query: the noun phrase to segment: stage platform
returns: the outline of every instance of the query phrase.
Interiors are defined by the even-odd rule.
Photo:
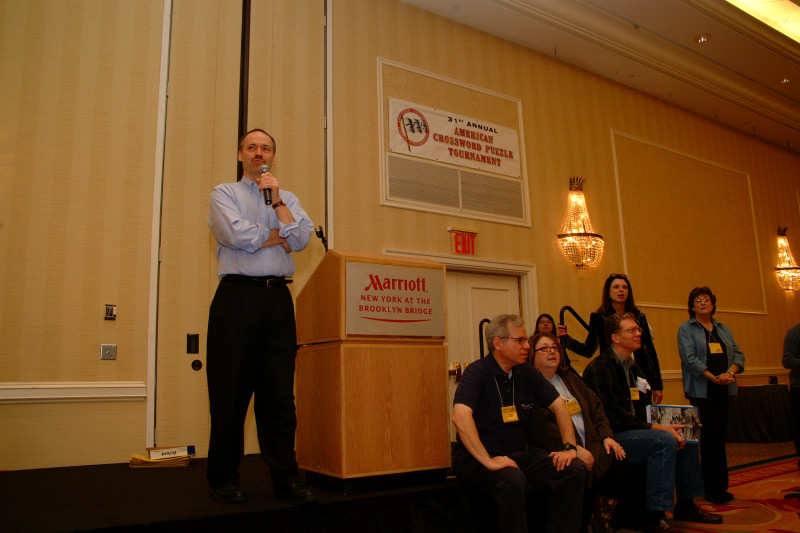
[[[444,470],[345,480],[310,474],[306,475],[308,484],[319,496],[319,503],[301,507],[292,506],[274,499],[268,471],[258,455],[248,455],[242,461],[240,485],[249,497],[243,504],[225,504],[212,500],[205,476],[205,459],[199,459],[182,468],[131,468],[126,464],[118,464],[0,472],[0,529],[7,533],[94,531],[135,532],[142,531],[199,532],[468,532],[473,530],[464,499],[455,479],[448,478]]]

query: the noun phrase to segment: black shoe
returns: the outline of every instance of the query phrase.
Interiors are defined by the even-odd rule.
[[[317,496],[309,489],[304,486],[302,482],[298,481],[294,481],[284,485],[275,486],[275,497],[295,505],[303,505],[313,503],[317,501]]]
[[[216,487],[212,487],[212,493],[211,495],[213,499],[226,503],[242,503],[246,501],[247,497],[240,488],[239,486],[234,483],[230,482]]]
[[[664,519],[660,519],[655,522],[645,522],[643,525],[643,531],[646,533],[660,533],[669,531],[673,531],[672,525],[668,520]]]
[[[731,500],[723,493],[705,493],[704,499],[710,502],[716,504],[724,504]]]
[[[709,513],[698,507],[694,506],[695,507],[677,508],[675,509],[673,515],[673,519],[677,521],[702,523],[707,524],[721,524],[723,520],[722,516],[718,514]]]
[[[731,492],[727,491],[723,491],[723,494],[728,502],[733,500],[735,497]]]

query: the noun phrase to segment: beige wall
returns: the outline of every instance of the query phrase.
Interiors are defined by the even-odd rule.
[[[103,400],[0,405],[0,468],[16,468],[124,461],[123,442],[143,446],[146,414],[143,393],[147,372],[149,266],[162,9],[160,2],[99,2],[0,1],[0,132],[0,251],[0,328],[0,381],[31,387],[43,383],[85,393]],[[140,394],[130,401],[121,401],[111,391],[93,391],[93,385],[113,387],[123,382],[138,386]],[[118,345],[117,361],[100,361],[100,343]],[[104,321],[104,304],[118,304],[117,321]]]
[[[26,2],[0,1],[2,118],[0,218],[0,284],[2,288],[0,354],[0,468],[27,468],[128,461],[132,453],[143,453],[150,434],[161,445],[195,444],[201,456],[207,450],[208,412],[205,371],[191,370],[192,360],[205,361],[205,337],[208,307],[217,284],[214,240],[206,226],[209,192],[214,185],[236,179],[241,5],[240,0],[177,0],[173,2],[162,188],[157,145],[163,1],[36,1]],[[267,127],[279,141],[278,162],[274,172],[284,187],[298,193],[315,223],[324,224],[323,2],[254,1],[249,127]],[[316,238],[305,253],[297,255],[297,291],[324,253]],[[100,343],[117,344],[117,361],[99,361]],[[160,227],[153,235],[154,191],[162,191]],[[200,354],[186,354],[186,333],[200,334]],[[104,304],[117,304],[117,321],[103,321]],[[255,451],[253,429],[248,422],[248,451]],[[156,406],[148,422],[147,389]],[[152,260],[154,243],[159,262]]]
[[[668,401],[682,401],[676,340],[677,328],[688,316],[684,308],[689,291],[698,284],[721,288],[717,318],[731,326],[747,358],[752,376],[741,380],[766,385],[768,375],[785,373],[780,367],[783,334],[798,318],[798,297],[784,294],[774,279],[777,226],[795,227],[795,246],[800,252],[800,219],[797,196],[800,185],[800,157],[591,74],[396,1],[361,1],[334,2],[334,104],[332,123],[339,141],[334,152],[335,246],[374,252],[387,248],[449,254],[448,225],[478,229],[479,258],[536,264],[540,309],[523,310],[531,322],[540,311],[556,315],[561,306],[570,305],[585,317],[600,304],[602,283],[609,273],[630,271],[638,302],[657,304],[643,306],[656,333],[656,346],[668,384]],[[532,212],[530,228],[380,206],[379,125],[381,108],[377,57],[522,101],[524,150]],[[626,221],[624,243],[619,208],[617,158],[624,156],[641,165],[641,173],[651,171],[644,147],[653,145],[690,162],[688,171],[664,187],[668,193],[655,205],[637,205],[637,184],[627,189],[621,203],[660,214],[673,213],[683,218],[674,230],[660,225],[647,231],[632,215]],[[569,176],[586,177],[585,191],[594,228],[605,236],[606,248],[602,265],[595,271],[580,271],[569,265],[560,252],[555,237],[563,225]],[[726,169],[747,183],[734,189],[697,171],[705,165]],[[393,88],[390,96],[442,108],[441,94],[419,95]],[[710,232],[724,215],[729,233],[741,236],[748,248],[731,250],[726,235]],[[724,263],[692,255],[706,242],[710,251],[725,250]],[[741,300],[757,303],[757,311],[725,312],[725,308],[742,309]],[[714,212],[697,211],[698,196],[705,195]],[[637,140],[634,147],[613,141],[618,133]],[[696,188],[677,187],[691,178],[700,180]],[[580,325],[568,319],[569,328],[580,337]],[[633,253],[646,246],[655,249],[650,254]],[[653,286],[637,283],[637,272]],[[654,247],[640,239],[649,237],[660,244]],[[485,118],[476,107],[469,115]],[[733,213],[715,211],[732,205]],[[502,124],[493,114],[484,119]]]
[[[659,304],[644,308],[656,333],[656,344],[668,384],[668,401],[681,401],[675,334],[687,314],[681,307],[692,286],[735,287],[741,274],[735,259],[709,268],[698,261],[698,275],[674,277],[674,265],[692,263],[681,243],[718,242],[694,208],[696,190],[672,190],[657,207],[659,213],[681,213],[698,227],[646,257],[631,255],[642,235],[624,215],[621,225],[617,181],[620,157],[635,165],[643,150],[613,142],[615,133],[747,176],[749,212],[737,213],[752,226],[745,293],[764,303],[758,312],[725,312],[726,302],[738,302],[739,293],[720,293],[718,318],[731,326],[748,359],[749,380],[759,384],[778,371],[783,334],[798,318],[798,296],[786,296],[774,280],[775,228],[789,225],[789,240],[800,254],[800,157],[575,68],[393,0],[331,0],[328,22],[332,35],[332,107],[327,117],[332,133],[333,240],[338,249],[379,252],[387,248],[448,255],[448,225],[478,229],[478,258],[536,264],[539,309],[523,309],[529,319],[568,304],[585,316],[599,304],[601,284],[609,272],[630,270],[638,301]],[[158,298],[157,365],[160,402],[155,435],[159,444],[205,444],[207,421],[204,372],[192,372],[185,348],[186,333],[199,333],[204,362],[206,310],[216,284],[213,240],[205,224],[209,188],[234,179],[240,15],[238,0],[174,1],[165,155],[160,287],[156,294],[150,280],[157,123],[162,1],[0,1],[0,300],[0,391],[42,383],[77,388],[155,385],[147,374],[153,294]],[[381,206],[380,94],[379,58],[461,84],[519,99],[532,225],[525,227]],[[300,197],[316,225],[325,225],[324,0],[253,1],[249,127],[265,126],[279,140],[275,175]],[[0,469],[125,461],[145,448],[147,405],[141,394],[125,401],[110,393],[79,402],[0,403]],[[598,271],[578,271],[563,258],[554,239],[564,220],[568,177],[582,175],[594,228],[606,238],[606,255]],[[297,257],[295,295],[323,255],[317,239]],[[411,94],[394,85],[389,95],[443,108],[442,94]],[[742,203],[741,193],[712,187],[713,206]],[[118,361],[99,361],[100,343],[118,344]],[[118,304],[118,320],[102,320],[104,304]],[[620,205],[638,205],[635,185]],[[454,109],[481,118],[483,109]]]

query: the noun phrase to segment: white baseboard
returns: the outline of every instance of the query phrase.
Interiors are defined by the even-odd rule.
[[[49,403],[72,402],[126,401],[146,401],[147,389],[145,382],[0,382],[0,404]]]

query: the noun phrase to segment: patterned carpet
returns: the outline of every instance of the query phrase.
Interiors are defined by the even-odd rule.
[[[674,522],[675,529],[691,533],[725,532],[735,531],[742,533],[770,532],[777,533],[800,532],[800,473],[797,456],[785,457],[764,461],[753,465],[732,469],[729,476],[730,490],[736,497],[733,501],[724,505],[716,505],[699,499],[698,504],[707,511],[722,514],[724,521],[722,525],[698,527],[698,524]]]
[[[697,504],[707,511],[722,514],[724,524],[713,526],[702,526],[696,523],[674,522],[672,532],[701,533],[720,533],[727,532],[750,533],[800,533],[800,470],[793,443],[789,442],[772,443],[728,443],[726,447],[729,469],[730,491],[736,498],[727,505],[716,505],[698,497]],[[621,533],[638,533],[633,529],[621,529]]]

